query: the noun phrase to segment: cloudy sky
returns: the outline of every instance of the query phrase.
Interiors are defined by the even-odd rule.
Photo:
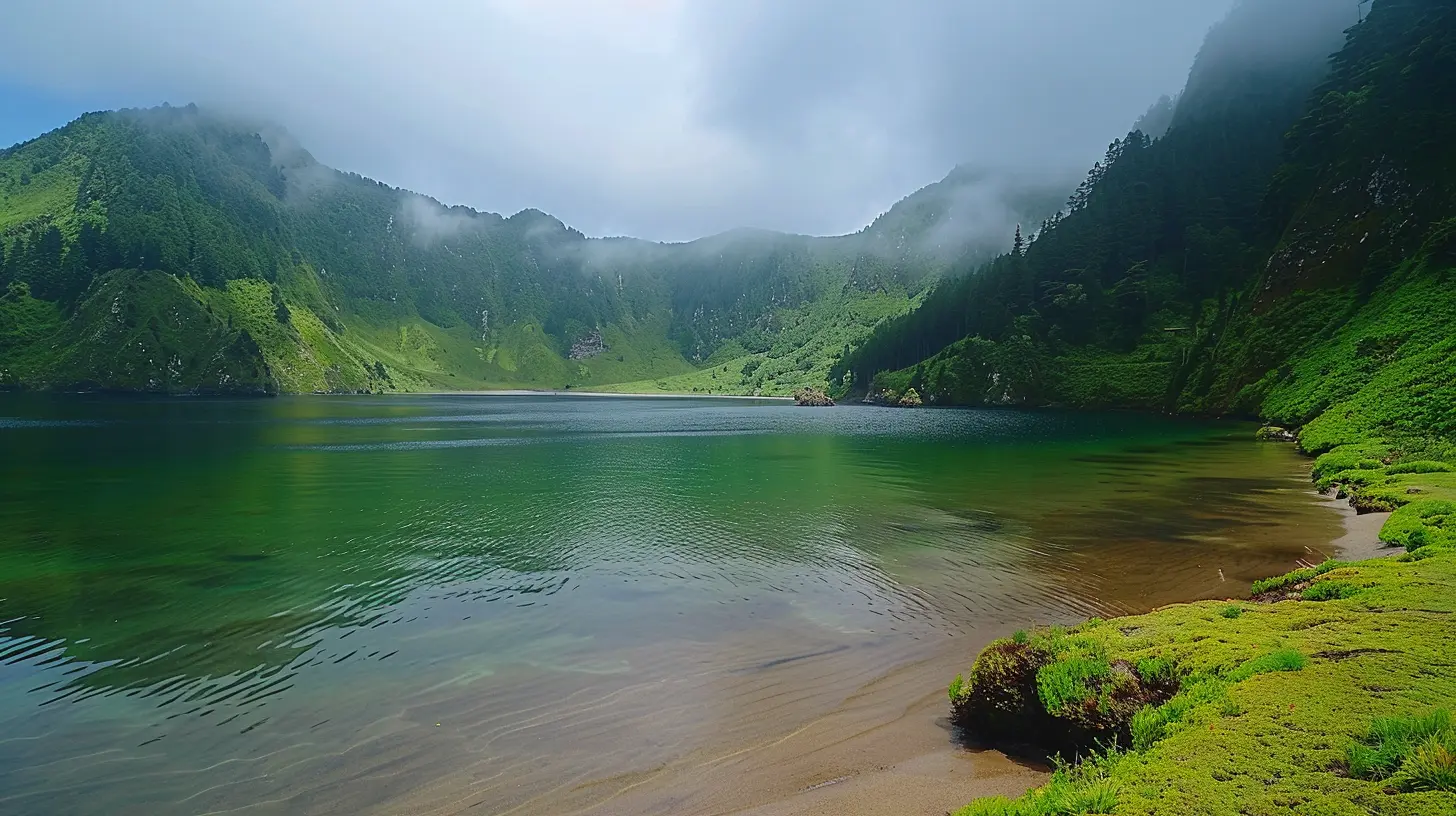
[[[1228,10],[1229,0],[391,0],[7,0],[0,42],[0,138],[7,145],[64,123],[84,110],[192,101],[274,120],[285,126],[321,161],[456,203],[508,214],[527,207],[541,208],[589,234],[625,234],[676,241],[745,225],[825,235],[857,230],[900,198],[964,162],[1016,169],[1084,169],[1160,95],[1179,90],[1205,32]]]

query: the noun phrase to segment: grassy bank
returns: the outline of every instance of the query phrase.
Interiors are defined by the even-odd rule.
[[[1395,509],[1379,533],[1393,557],[1352,563],[1330,562],[1254,584],[1250,600],[1175,605],[1140,616],[1028,631],[989,645],[950,689],[954,720],[976,741],[1066,758],[1048,784],[1016,800],[988,799],[970,804],[956,816],[1084,814],[1456,814],[1456,652],[1450,641],[1456,619],[1456,484],[1443,446],[1368,443],[1337,447],[1315,460],[1314,477],[1324,489],[1341,491],[1368,508]]]

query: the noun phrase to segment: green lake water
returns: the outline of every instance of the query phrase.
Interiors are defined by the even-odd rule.
[[[1132,415],[796,407],[781,402],[521,397],[318,397],[247,401],[0,396],[0,813],[415,812],[554,812],[562,780],[586,780],[653,767],[715,744],[769,736],[835,705],[877,674],[953,647],[970,659],[985,639],[1021,626],[1243,592],[1249,580],[1316,558],[1340,522],[1308,489],[1306,465],[1286,446],[1252,443],[1251,427]]]

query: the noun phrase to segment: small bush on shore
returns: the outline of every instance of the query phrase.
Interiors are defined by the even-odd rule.
[[[1243,607],[1237,604],[1231,604],[1220,610],[1220,615],[1227,619],[1238,619],[1244,612]]]
[[[1186,684],[1182,691],[1160,706],[1146,706],[1135,714],[1131,724],[1133,750],[1142,751],[1148,749],[1155,743],[1185,724],[1195,709],[1207,703],[1227,699],[1227,684],[1219,679],[1210,677]]]

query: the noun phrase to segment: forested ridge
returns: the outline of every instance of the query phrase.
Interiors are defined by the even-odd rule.
[[[1316,451],[1376,430],[1447,435],[1456,431],[1456,397],[1449,374],[1456,335],[1456,305],[1446,282],[1453,264],[1456,150],[1456,11],[1448,0],[1375,0],[1359,23],[1345,3],[1248,1],[1208,36],[1166,134],[1156,140],[1137,130],[1113,143],[1060,213],[1016,241],[1018,247],[977,270],[944,280],[913,313],[888,321],[842,359],[833,372],[842,388],[892,397],[910,387],[934,403],[1123,407],[1256,416],[1307,428],[1306,441]],[[1250,31],[1282,47],[1251,59]]]
[[[1070,813],[1167,814],[1448,814],[1456,811],[1456,743],[1450,670],[1449,623],[1456,570],[1456,169],[1456,1],[1375,0],[1347,32],[1289,27],[1280,12],[1303,8],[1302,22],[1334,21],[1343,4],[1246,0],[1210,35],[1164,136],[1135,131],[1116,142],[1059,214],[978,271],[945,279],[913,313],[885,322],[834,369],[841,385],[896,403],[907,392],[932,403],[1119,407],[1265,418],[1264,439],[1295,439],[1313,459],[1312,481],[1361,513],[1390,512],[1377,533],[1381,546],[1363,550],[1356,527],[1337,547],[1341,557],[1254,582],[1248,599],[1169,605],[1143,615],[1024,630],[988,645],[948,689],[953,720],[983,744],[1059,755],[1047,783],[1015,799],[992,797],[972,802],[956,816],[1047,816]],[[1287,44],[1276,61],[1249,59],[1249,31]],[[1332,58],[1320,57],[1323,38],[1333,35]]]
[[[201,392],[381,391],[519,386],[556,388],[624,383],[646,388],[673,387],[665,378],[690,378],[689,391],[784,394],[805,383],[822,382],[834,358],[884,317],[904,312],[928,283],[956,260],[990,257],[1008,238],[951,228],[957,195],[981,180],[961,173],[906,199],[861,233],[826,239],[744,230],[679,245],[627,239],[590,239],[536,209],[506,217],[455,206],[321,165],[276,126],[249,124],[190,106],[87,114],[66,127],[0,152],[0,387]],[[1056,208],[1046,183],[1026,183],[1008,195],[1008,205],[1044,215]]]

